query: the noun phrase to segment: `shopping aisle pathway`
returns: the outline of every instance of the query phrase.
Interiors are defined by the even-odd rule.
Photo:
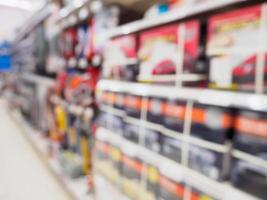
[[[69,198],[62,188],[42,162],[24,137],[23,134],[12,120],[8,114],[7,103],[0,99],[0,200],[68,200]]]

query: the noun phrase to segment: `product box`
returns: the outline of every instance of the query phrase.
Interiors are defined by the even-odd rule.
[[[189,160],[188,164],[189,168],[190,168],[201,173],[210,178],[216,180],[221,181],[226,178],[228,174],[229,158],[228,160],[229,156],[227,153],[223,153],[208,149],[198,146],[191,144],[189,148]]]
[[[143,163],[145,170],[145,184],[142,184],[141,187],[140,198],[140,199],[147,200],[157,200],[157,198],[159,195],[159,171],[157,167],[146,160],[141,160],[145,163]]]
[[[154,77],[152,76],[163,75],[170,75],[186,73],[195,73],[198,71],[195,67],[197,62],[199,50],[199,45],[200,23],[197,21],[190,21],[183,24],[174,24],[165,26],[142,32],[140,35],[140,48],[138,54],[140,61],[141,61],[139,73],[139,80],[145,81]],[[182,33],[185,32],[186,37],[183,45]],[[178,65],[179,59],[183,59],[181,68]],[[174,81],[173,79],[168,81]]]
[[[184,123],[186,108],[186,103],[182,101],[171,99],[170,99],[166,101],[164,108],[164,119],[163,117],[164,122],[164,126],[168,129],[175,131],[177,131],[177,134],[182,133],[183,133]]]
[[[139,144],[140,140],[140,134],[139,134],[141,129],[140,126],[139,126],[132,124],[127,123],[126,122],[125,127],[123,134],[124,138],[126,138],[128,140],[137,144]]]
[[[157,131],[150,129],[144,129],[144,134],[143,134],[145,138],[144,141],[145,142],[144,146],[149,149],[157,153],[160,153],[161,152],[162,136],[160,132],[158,131]]]
[[[137,151],[133,150],[129,150],[125,151],[125,147],[122,151],[123,151],[122,158],[122,174],[121,178],[122,182],[121,181],[122,192],[126,194],[130,199],[138,199],[142,174],[143,167],[142,163],[138,157],[137,155]]]
[[[209,19],[208,26],[208,46],[207,53],[210,57],[210,87],[226,89],[251,90],[255,90],[255,84],[256,66],[259,65],[264,69],[264,76],[266,77],[266,55],[267,51],[266,44],[267,24],[262,23],[267,19],[263,18],[266,11],[266,5],[258,5],[255,6],[244,8],[214,16]],[[263,57],[265,57],[263,61],[261,61],[261,56],[258,55],[259,49],[263,49]],[[265,86],[266,84],[266,79],[265,80]]]
[[[103,76],[104,78],[108,78],[120,80],[124,80],[135,81],[138,74],[137,48],[137,40],[136,35],[132,34],[133,35],[128,35],[116,38],[109,41],[105,48],[104,53],[103,72]]]
[[[163,98],[151,97],[148,100],[148,105],[147,112],[148,110],[147,117],[147,121],[157,124],[163,124],[164,109],[165,103],[164,99]]]
[[[100,104],[101,104],[109,106],[113,106],[114,105],[116,96],[115,93],[107,91],[103,91],[99,94],[99,98]]]
[[[216,198],[212,197],[212,195],[206,193],[196,188],[189,186],[190,188],[190,199],[193,200],[200,200],[204,199],[211,200],[219,200]]]
[[[267,184],[266,180],[267,176],[267,117],[267,113],[245,110],[239,112],[235,120],[235,132],[233,144],[233,149],[243,153],[261,160],[266,163],[265,167],[252,160],[246,160],[239,156],[234,153],[233,155],[234,159],[232,173],[232,183],[237,187],[262,199],[267,199],[267,190],[266,192]]]
[[[95,13],[94,14],[92,26],[94,34],[93,37],[93,54],[98,55],[102,54],[104,49],[107,42],[107,37],[103,36],[103,33],[105,33],[111,29],[123,24],[142,18],[142,14],[131,9],[113,3],[104,8],[99,10]]]
[[[182,141],[179,140],[165,135],[163,135],[162,138],[162,155],[166,157],[179,163],[181,163],[182,155]]]
[[[100,112],[100,113],[97,118],[97,123],[98,127],[101,127],[109,129],[109,114],[105,112]]]
[[[165,166],[163,162],[163,165],[158,169],[160,170],[159,181],[159,199],[174,200],[182,200],[184,199],[185,189],[185,178],[182,172],[178,167],[178,169],[174,166],[169,165],[165,163]]]
[[[122,93],[116,93],[115,96],[115,102],[114,107],[121,110],[124,110],[125,102],[125,97],[126,95]]]
[[[220,144],[225,144],[228,139],[229,139],[231,135],[231,131],[233,124],[232,110],[229,108],[220,107],[201,104],[195,104],[193,108],[192,115],[191,135],[198,138],[212,142]]]
[[[142,98],[141,96],[131,95],[126,95],[125,100],[125,106],[126,114],[131,117],[138,118],[142,117],[141,116],[142,102]]]

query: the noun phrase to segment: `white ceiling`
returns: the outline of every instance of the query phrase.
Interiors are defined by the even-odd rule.
[[[15,34],[16,30],[24,24],[36,10],[37,10],[47,1],[45,0],[0,0],[0,41],[5,39],[12,40]]]

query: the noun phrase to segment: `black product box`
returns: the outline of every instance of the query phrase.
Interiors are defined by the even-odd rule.
[[[130,95],[126,95],[125,100],[125,106],[126,114],[131,117],[138,118],[142,117],[141,116],[142,102],[142,98],[140,96]]]
[[[229,159],[228,153],[224,153],[218,152],[200,147],[195,145],[190,145],[189,150],[189,160],[188,164],[189,168],[190,168],[212,179],[216,180],[221,181],[225,179],[228,172],[228,165]]]
[[[137,155],[133,155],[132,153],[134,152],[131,152],[132,155],[130,155],[127,153],[123,151],[122,158],[122,171],[121,175],[122,183],[121,185],[123,193],[124,193],[131,199],[138,199],[140,188],[141,179],[142,175],[143,166],[142,162],[138,159]]]
[[[163,124],[164,108],[164,99],[155,97],[150,97],[148,100],[148,107],[147,120],[154,123],[159,124]]]
[[[135,124],[130,124],[126,123],[125,126],[124,132],[123,135],[125,139],[126,137],[126,139],[138,144],[140,139],[139,136],[140,130],[140,126],[134,125]]]
[[[114,106],[115,108],[123,110],[125,106],[125,94],[121,93],[116,93],[115,96],[115,102]]]
[[[261,199],[267,199],[267,189],[266,191],[267,185],[267,181],[266,183],[267,175],[267,169],[265,168],[259,167],[251,163],[242,160],[236,159],[235,159],[233,163],[233,166],[231,176],[231,181],[234,186]]]
[[[233,171],[232,169],[231,177],[232,183],[237,187],[262,199],[267,199],[267,160],[267,113],[251,111],[240,111],[235,120],[235,133],[233,143],[234,150],[237,150],[243,153],[247,154],[261,160],[266,163],[266,167],[253,162],[253,160],[249,161],[244,160],[236,155],[234,153]]]
[[[185,116],[186,106],[185,102],[169,99],[171,100],[167,100],[164,107],[164,124],[167,129],[173,130],[179,132],[177,133],[181,133],[183,132],[184,124],[184,120]]]
[[[145,142],[144,146],[149,149],[157,153],[160,153],[161,151],[161,147],[162,141],[161,143],[162,137],[162,136],[160,132],[154,130],[148,129],[144,129],[145,138]]]
[[[162,142],[162,155],[166,157],[179,163],[181,163],[182,153],[182,141],[179,140],[168,136],[163,135]]]
[[[174,200],[182,200],[184,199],[185,185],[184,179],[181,177],[179,177],[177,178],[175,174],[179,169],[170,169],[164,170],[160,169],[159,186],[159,199]],[[179,179],[181,180],[178,181],[178,179]]]
[[[195,104],[195,105],[192,112],[192,116],[191,135],[198,138],[212,142],[220,144],[224,144],[231,135],[233,124],[232,110],[229,108],[220,107],[200,104]]]

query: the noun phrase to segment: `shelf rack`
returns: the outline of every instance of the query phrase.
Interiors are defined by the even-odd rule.
[[[189,183],[191,185],[202,189],[209,194],[214,196],[215,198],[219,198],[223,200],[236,200],[237,197],[243,200],[258,200],[258,199],[246,193],[234,188],[227,182],[217,182],[196,172],[173,161],[154,152],[127,140],[116,134],[111,131],[104,128],[99,128],[96,134],[99,140],[103,141],[107,141],[117,146],[133,148],[137,149],[138,154],[146,160],[151,160],[155,163],[158,168],[168,167],[168,169],[172,168],[181,172],[185,178],[185,182]],[[176,180],[179,181],[181,180]]]
[[[160,97],[172,99],[172,98],[179,99],[188,100],[192,100],[199,103],[218,106],[231,107],[242,108],[249,109],[257,111],[267,111],[267,96],[262,94],[255,94],[236,92],[222,91],[207,89],[180,88],[172,86],[150,85],[152,84],[136,83],[119,81],[109,80],[100,80],[97,86],[98,90],[118,92],[126,92],[135,95],[147,97]]]
[[[174,10],[160,16],[146,19],[139,20],[113,29],[108,32],[103,34],[99,36],[107,39],[109,38],[116,37],[121,35],[125,35],[141,31],[142,30],[166,24],[177,21],[197,15],[223,8],[241,3],[249,2],[251,0],[225,0],[223,1],[211,1],[208,3],[204,3],[202,4],[200,3],[187,9],[186,8],[178,10]]]

